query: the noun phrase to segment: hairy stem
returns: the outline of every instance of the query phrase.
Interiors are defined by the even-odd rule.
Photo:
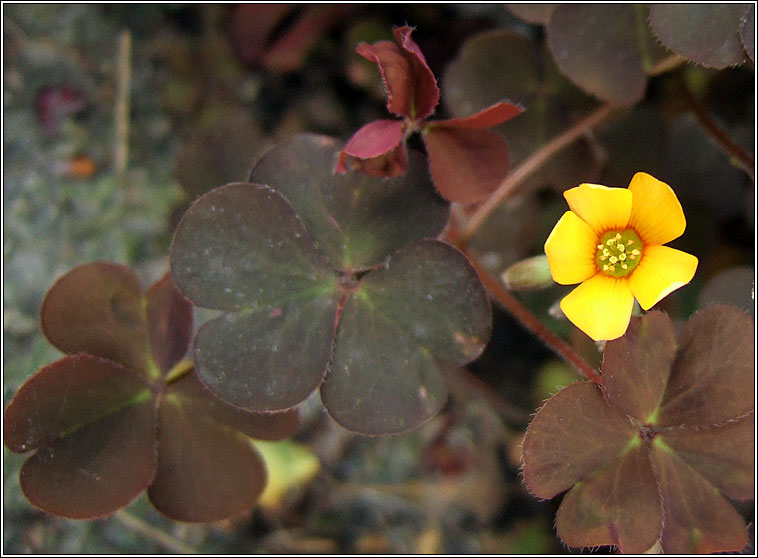
[[[680,88],[686,100],[701,126],[727,153],[727,154],[738,162],[740,167],[754,180],[754,159],[752,155],[746,151],[735,142],[729,136],[715,121],[697,99],[687,85],[684,75],[681,71],[676,73],[677,81]]]
[[[468,221],[460,236],[458,246],[463,249],[493,211],[510,196],[523,181],[537,171],[554,155],[578,139],[589,130],[605,120],[613,111],[615,107],[607,102],[583,119],[579,121],[536,151],[502,181],[498,187],[477,209]]]
[[[464,251],[478,273],[481,280],[493,298],[509,311],[520,323],[539,338],[551,349],[593,383],[600,383],[600,376],[594,368],[565,341],[556,335],[548,328],[533,314],[493,276],[483,267],[472,253]]]

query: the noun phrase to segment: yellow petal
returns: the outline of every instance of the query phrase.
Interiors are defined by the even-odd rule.
[[[614,278],[600,273],[580,285],[562,300],[560,305],[563,312],[570,321],[589,336],[596,341],[616,339],[625,333],[631,317],[634,299],[626,278]]]
[[[599,236],[610,230],[622,230],[627,227],[632,207],[632,194],[628,189],[620,188],[610,188],[605,186],[592,184],[581,184],[564,192],[564,196],[568,203],[571,210],[589,225]]]
[[[665,183],[644,172],[637,172],[630,182],[629,189],[633,195],[632,209],[629,224],[634,229],[645,244],[662,245],[682,235],[685,229],[686,223],[681,205],[672,189]]]
[[[556,224],[546,242],[544,247],[551,273],[554,281],[560,284],[572,284],[581,282],[591,277],[598,272],[594,260],[597,248],[598,237],[588,225],[573,212],[567,211]]]
[[[698,264],[698,259],[693,255],[665,246],[650,246],[645,248],[640,262],[629,278],[630,289],[644,310],[648,310],[663,298],[676,289],[690,282],[694,275]]]

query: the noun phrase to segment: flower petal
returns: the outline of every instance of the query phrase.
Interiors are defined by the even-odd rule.
[[[630,321],[634,298],[625,278],[620,279],[598,274],[580,285],[562,300],[560,304],[562,310],[568,319],[595,341],[616,339],[624,334]]]
[[[544,249],[547,256],[552,276],[557,283],[566,285],[578,283],[588,279],[597,273],[597,268],[594,261],[598,236],[584,221],[571,211],[567,211],[556,224],[545,243]]]
[[[665,246],[647,246],[637,267],[629,278],[629,285],[634,296],[639,302],[642,309],[647,310],[673,291],[690,282],[696,270],[698,263],[698,259],[690,254]]]
[[[564,196],[568,203],[571,210],[583,220],[599,235],[609,230],[622,230],[627,227],[632,207],[632,194],[628,189],[614,188],[593,184],[581,184],[564,192]]]
[[[682,208],[673,190],[665,183],[644,172],[638,172],[633,177],[628,188],[632,193],[633,197],[632,210],[629,220],[629,225],[634,229],[645,244],[662,245],[682,235],[685,229],[686,222]]]

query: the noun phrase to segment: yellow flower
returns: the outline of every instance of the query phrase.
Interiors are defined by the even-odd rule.
[[[663,245],[681,236],[685,230],[686,222],[681,206],[673,190],[665,183],[643,172],[637,172],[626,189],[584,183],[563,193],[570,208],[557,223],[545,243],[545,250],[553,279],[560,284],[582,283],[562,300],[560,306],[567,318],[594,340],[610,340],[623,336],[629,324],[635,297],[645,311],[673,291],[689,282],[694,275],[698,262],[697,257]]]

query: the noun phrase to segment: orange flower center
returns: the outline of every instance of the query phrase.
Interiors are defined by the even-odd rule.
[[[635,231],[631,229],[620,231],[612,230],[603,234],[598,245],[595,260],[598,270],[607,275],[618,278],[628,276],[638,264],[642,257],[643,245]]]

